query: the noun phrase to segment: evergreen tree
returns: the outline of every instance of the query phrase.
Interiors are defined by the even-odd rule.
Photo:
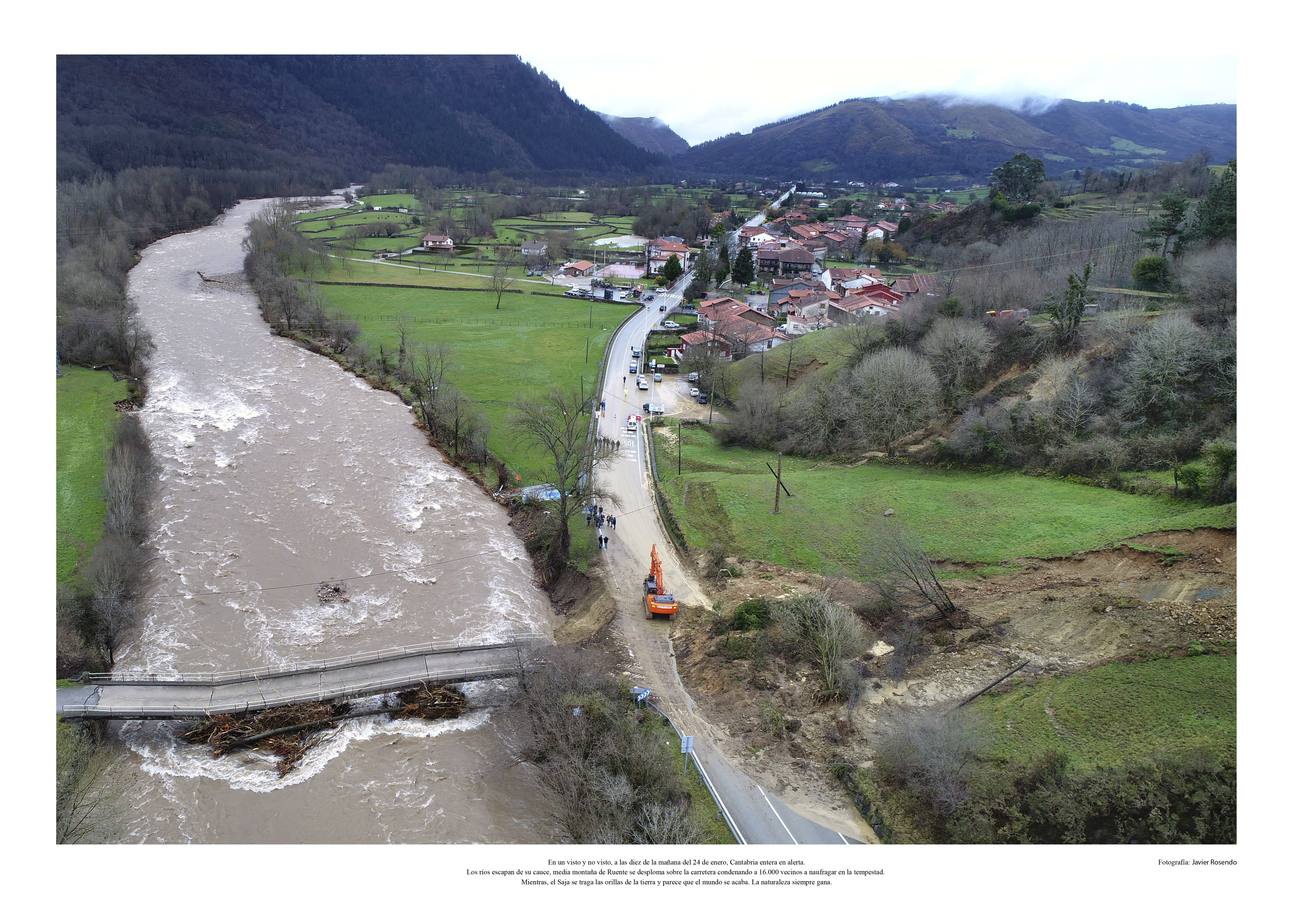
[[[755,279],[753,258],[751,250],[747,247],[741,249],[731,270],[732,279],[736,282],[743,285],[748,284]]]

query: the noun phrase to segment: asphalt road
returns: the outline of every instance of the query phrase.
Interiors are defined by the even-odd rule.
[[[724,743],[725,737],[703,718],[677,675],[668,621],[646,619],[642,598],[642,580],[647,570],[652,544],[658,548],[663,561],[665,585],[683,605],[709,605],[700,586],[689,577],[656,515],[642,430],[628,430],[628,417],[642,415],[641,404],[654,398],[660,387],[648,379],[649,389],[640,391],[628,371],[632,347],[643,348],[648,332],[667,317],[671,309],[680,303],[690,276],[682,278],[671,293],[662,294],[632,317],[619,332],[608,354],[604,396],[606,409],[596,424],[602,436],[621,442],[619,456],[598,471],[598,482],[608,494],[601,504],[618,517],[617,528],[606,532],[611,538],[606,561],[607,576],[617,599],[616,625],[634,661],[632,672],[639,685],[652,689],[654,701],[683,733],[695,737],[695,754],[737,830],[739,841],[754,844],[829,844],[862,842],[867,826],[854,814],[832,814],[829,824],[815,820],[825,817],[821,811],[806,814],[796,811],[789,801],[753,781],[734,763]]]

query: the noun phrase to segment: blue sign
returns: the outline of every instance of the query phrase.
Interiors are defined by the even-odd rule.
[[[682,736],[681,741],[681,752],[685,755],[693,752],[693,742],[694,738],[691,736]]]

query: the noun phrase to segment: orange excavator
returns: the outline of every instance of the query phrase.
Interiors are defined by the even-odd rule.
[[[666,592],[663,579],[662,564],[656,547],[653,543],[651,553],[651,565],[644,581],[644,601],[647,619],[651,619],[658,615],[663,615],[671,618],[677,613],[679,606],[673,595]]]

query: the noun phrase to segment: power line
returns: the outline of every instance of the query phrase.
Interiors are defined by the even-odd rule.
[[[370,573],[366,575],[353,575],[322,579],[309,582],[233,590],[194,592],[179,594],[161,595],[153,594],[138,598],[125,598],[121,597],[96,599],[121,601],[146,600],[163,600],[168,599],[183,600],[216,596],[235,596],[272,591],[316,587],[323,581],[329,580],[350,582],[391,575],[399,575],[447,565],[452,563],[499,553],[492,549],[475,553],[421,565]]]

